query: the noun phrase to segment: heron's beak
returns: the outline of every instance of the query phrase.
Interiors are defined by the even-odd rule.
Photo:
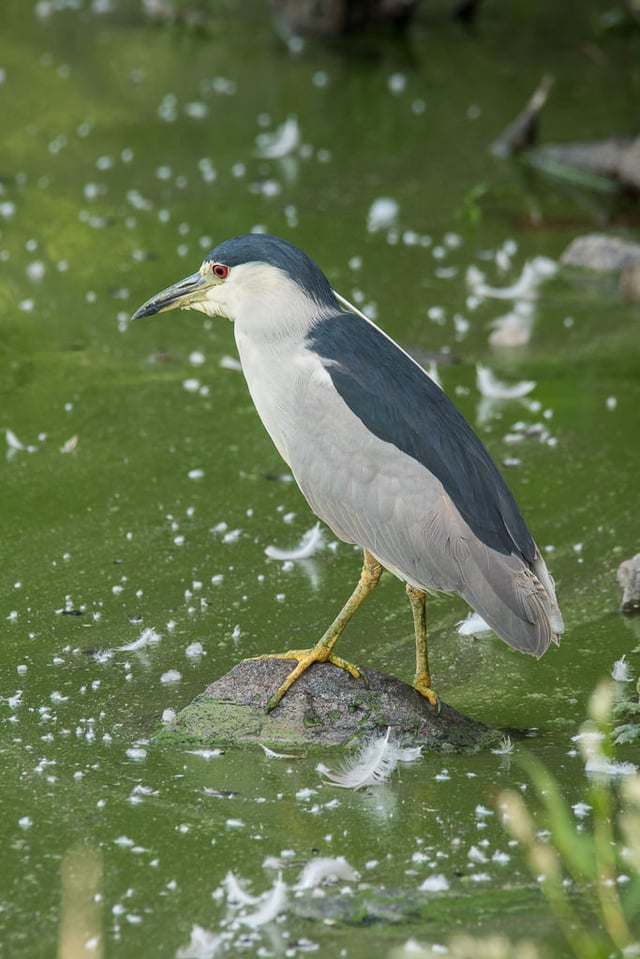
[[[188,309],[193,308],[205,299],[207,291],[217,283],[216,279],[209,274],[204,276],[199,271],[161,291],[144,303],[132,316],[132,320],[138,319],[174,309]]]

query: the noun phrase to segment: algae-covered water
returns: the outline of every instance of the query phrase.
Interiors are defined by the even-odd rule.
[[[593,689],[623,655],[637,676],[639,623],[620,617],[615,569],[638,548],[638,310],[609,287],[586,287],[552,268],[573,236],[612,224],[615,235],[637,239],[633,207],[569,188],[491,158],[487,146],[525,102],[545,69],[556,73],[556,87],[542,122],[546,140],[579,140],[629,131],[637,121],[640,81],[638,34],[612,30],[609,4],[558,5],[486,3],[473,32],[452,25],[440,9],[425,10],[407,42],[382,36],[348,48],[309,44],[291,51],[277,38],[262,3],[215,4],[203,29],[146,16],[135,3],[8,2],[0,35],[0,426],[7,441],[1,458],[0,831],[0,953],[8,957],[246,955],[386,956],[410,939],[443,947],[452,931],[534,937],[561,957],[567,948],[523,859],[495,812],[496,789],[529,787],[517,755],[525,747],[548,763],[581,816],[585,791],[583,763],[575,743]],[[256,749],[219,752],[159,748],[150,741],[164,721],[242,657],[311,643],[347,596],[360,566],[357,553],[325,533],[325,547],[304,564],[267,558],[266,546],[294,547],[315,522],[256,417],[236,362],[231,325],[180,312],[130,324],[129,316],[149,295],[194,270],[215,242],[258,227],[283,235],[311,253],[339,289],[428,366],[436,356],[439,377],[500,463],[555,576],[568,633],[538,664],[491,637],[460,636],[455,626],[468,612],[456,598],[430,600],[431,663],[439,695],[463,712],[512,733],[513,754],[428,755],[404,765],[385,786],[355,793],[330,786],[316,770],[318,756],[279,761]],[[343,655],[408,679],[412,676],[412,626],[401,585],[389,576],[343,637]],[[305,915],[292,889],[310,858],[343,856],[357,876],[330,888],[327,914]],[[237,922],[224,880],[229,870],[255,896],[286,882],[289,907],[276,923]],[[332,896],[363,896],[395,896],[388,914],[344,923]],[[514,311],[531,331],[529,346],[499,349],[489,343],[492,322]],[[523,399],[483,398],[476,385],[478,363],[509,384],[535,383]],[[512,288],[535,256],[545,275],[537,286],[499,298],[482,288]],[[424,885],[428,907],[399,910]],[[638,761],[629,746],[619,760]]]

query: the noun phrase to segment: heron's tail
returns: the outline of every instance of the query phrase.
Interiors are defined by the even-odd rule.
[[[504,641],[514,648],[539,658],[545,653],[551,642],[558,645],[565,626],[557,601],[553,580],[539,551],[530,565],[516,554],[504,555],[482,546],[473,551],[477,574],[469,578],[460,594]]]

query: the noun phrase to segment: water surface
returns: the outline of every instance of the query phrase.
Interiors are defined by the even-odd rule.
[[[253,749],[206,756],[157,749],[149,741],[166,710],[178,710],[242,656],[311,643],[347,595],[359,568],[358,554],[342,543],[291,569],[264,556],[266,545],[293,546],[314,521],[255,414],[237,368],[231,325],[177,312],[130,326],[128,317],[149,295],[194,270],[215,242],[258,227],[289,237],[316,258],[335,285],[427,364],[436,353],[440,378],[500,463],[512,461],[506,477],[556,577],[567,628],[566,640],[537,664],[494,639],[460,637],[455,626],[468,612],[457,599],[435,598],[429,608],[434,683],[447,702],[491,725],[530,732],[525,745],[550,764],[572,804],[584,798],[583,767],[574,743],[592,690],[618,659],[639,644],[638,624],[618,616],[617,564],[637,551],[638,308],[555,275],[530,300],[532,331],[529,347],[499,351],[488,344],[491,323],[514,307],[511,300],[475,297],[467,282],[468,268],[484,271],[489,286],[510,287],[535,255],[556,261],[569,240],[616,215],[615,202],[568,190],[494,160],[487,146],[524,102],[546,68],[558,79],[543,125],[547,139],[583,139],[630,130],[640,94],[638,38],[597,32],[599,5],[562,27],[555,5],[488,7],[476,31],[468,34],[435,15],[420,22],[408,43],[371,41],[354,53],[311,45],[294,55],[277,40],[260,4],[225,5],[203,32],[146,19],[134,4],[13,3],[6,4],[0,50],[3,149],[0,202],[0,427],[9,431],[2,461],[1,696],[3,878],[0,884],[1,953],[8,956],[52,956],[69,928],[70,873],[94,899],[84,919],[92,954],[173,956],[189,943],[195,925],[227,937],[221,948],[248,954],[382,956],[409,938],[443,944],[454,928],[547,940],[559,957],[565,948],[519,852],[503,830],[492,804],[497,787],[528,788],[516,755],[426,756],[379,789],[351,795],[323,783],[314,758],[278,762]],[[230,869],[257,895],[273,886],[279,868],[291,887],[310,857],[344,855],[364,884],[411,894],[429,877],[442,877],[450,905],[430,923],[348,927],[291,917],[269,928],[233,927],[222,881]],[[408,679],[412,674],[412,629],[401,586],[390,577],[349,627],[342,653]],[[477,362],[508,382],[536,381],[528,399],[487,404],[476,388]],[[296,118],[298,145],[281,159],[260,157],[260,138]],[[532,426],[535,435],[514,445],[504,438]],[[132,650],[146,629],[152,641]]]

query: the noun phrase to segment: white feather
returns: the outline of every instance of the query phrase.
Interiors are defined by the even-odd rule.
[[[296,150],[300,143],[301,136],[298,122],[295,116],[289,116],[284,124],[279,127],[274,133],[270,132],[260,133],[257,138],[257,155],[262,158],[271,159],[278,159],[286,156]]]
[[[307,559],[313,556],[323,546],[323,532],[320,527],[320,523],[315,523],[317,524],[305,533],[297,547],[287,550],[278,548],[272,545],[266,547],[265,552],[268,557],[276,560],[289,561]]]
[[[514,750],[514,746],[512,741],[510,737],[508,735],[504,736],[499,745],[495,748],[491,750],[492,753],[498,755],[506,755],[511,754]]]
[[[615,661],[612,670],[611,675],[614,681],[622,683],[630,682],[633,678],[631,669],[626,661],[624,654],[620,659]]]
[[[270,892],[263,897],[261,906],[255,912],[239,917],[240,922],[253,928],[257,928],[275,920],[279,914],[285,911],[287,903],[287,886],[280,876],[275,882]]]
[[[492,630],[478,613],[473,612],[468,614],[466,618],[457,623],[457,631],[459,635],[466,636],[473,636]]]
[[[13,450],[24,450],[25,448],[24,444],[21,442],[13,431],[7,428],[6,427],[5,432],[6,441],[9,448]]]
[[[421,747],[402,748],[390,741],[390,726],[385,735],[371,740],[364,744],[352,761],[346,763],[334,773],[321,763],[316,769],[334,784],[345,788],[360,789],[385,782],[393,772],[400,761],[408,762],[420,758]]]
[[[346,860],[342,857],[318,857],[309,861],[304,868],[298,881],[294,888],[299,891],[315,888],[325,883],[341,880],[350,882],[358,880],[357,874]]]
[[[233,872],[229,871],[223,881],[227,896],[227,900],[231,903],[239,905],[255,905],[258,901],[258,897],[254,897],[247,893]]]
[[[227,369],[242,372],[242,365],[238,359],[230,356],[225,355],[220,358],[218,366],[223,369]]]
[[[23,444],[12,430],[5,428],[5,435],[8,448],[7,453],[7,458],[11,458],[15,453],[17,451],[25,451],[31,453],[35,452],[38,447]]]
[[[390,228],[396,224],[400,210],[399,205],[396,200],[390,197],[382,196],[374,200],[369,209],[367,219],[367,230],[371,233]]]
[[[145,627],[137,640],[117,648],[118,651],[136,651],[157,644],[162,638],[161,634],[151,627]]]
[[[445,876],[441,874],[435,874],[427,877],[419,887],[419,891],[438,892],[447,891],[449,888],[449,883]]]
[[[507,384],[497,379],[492,371],[487,367],[477,363],[476,368],[476,380],[478,389],[482,396],[491,399],[518,399],[524,397],[533,390],[536,385],[535,381],[530,381],[524,380],[514,384]]]
[[[265,754],[268,758],[295,760],[304,758],[307,753],[297,754],[292,754],[277,752],[262,743],[259,743]]]
[[[588,777],[603,780],[609,780],[617,777],[628,776],[633,776],[637,774],[639,770],[638,766],[631,762],[622,762],[613,760],[609,760],[603,755],[590,757],[585,764],[585,772]]]
[[[223,754],[223,750],[218,748],[214,749],[202,749],[186,750],[186,753],[192,755],[197,756],[206,760],[217,757]]]
[[[491,287],[485,283],[483,274],[479,271],[472,273],[468,271],[467,280],[476,296],[518,300],[524,298],[534,298],[537,287],[541,285],[544,280],[554,275],[558,269],[557,264],[548,258],[539,256],[525,263],[521,275],[513,285],[500,288]]]
[[[176,959],[213,959],[218,953],[224,941],[224,937],[219,934],[215,934],[210,932],[196,924],[194,924],[191,930],[191,936],[189,944],[187,946],[179,948],[176,953]]]

